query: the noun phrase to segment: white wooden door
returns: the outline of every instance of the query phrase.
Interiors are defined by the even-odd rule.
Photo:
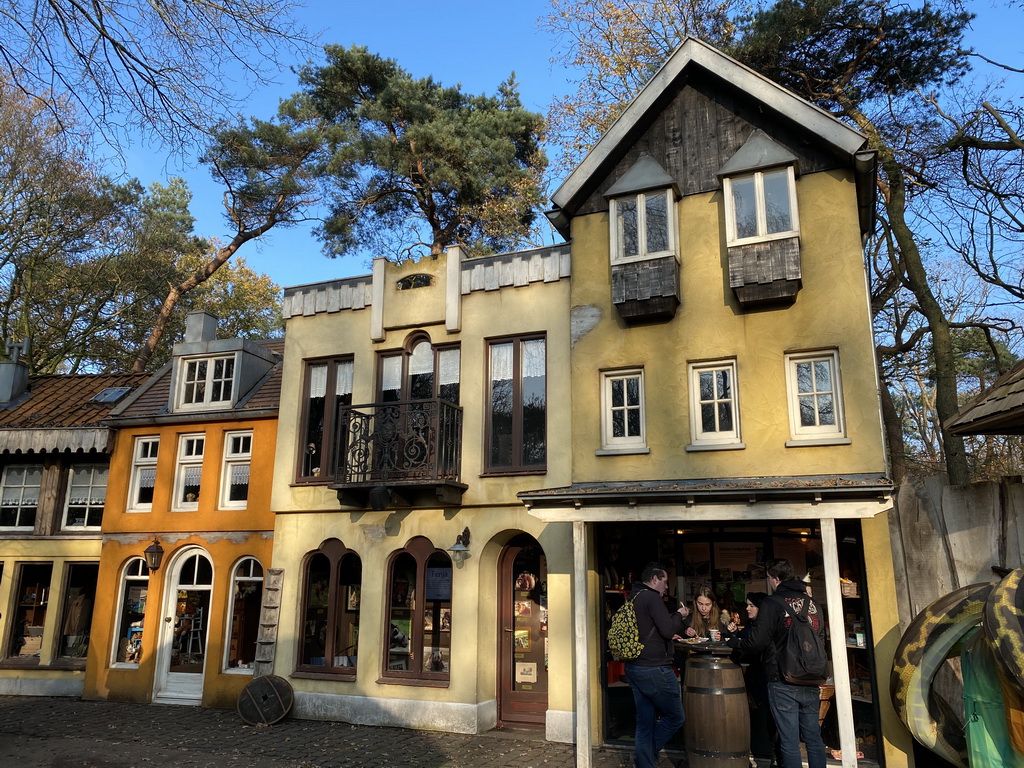
[[[207,655],[207,643],[213,575],[212,563],[206,554],[197,547],[182,552],[170,566],[168,587],[164,601],[163,621],[161,622],[154,695],[154,702],[197,705],[201,703]]]

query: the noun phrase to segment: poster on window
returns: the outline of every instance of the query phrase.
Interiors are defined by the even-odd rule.
[[[450,670],[450,649],[445,647],[440,647],[429,646],[424,647],[423,660],[423,672],[448,673]]]
[[[534,662],[516,662],[515,667],[515,681],[518,683],[537,683],[537,664]]]
[[[447,601],[451,599],[452,585],[452,572],[451,568],[425,568],[425,599],[428,601]]]
[[[515,629],[514,632],[513,642],[515,651],[530,651],[532,647],[530,629]]]

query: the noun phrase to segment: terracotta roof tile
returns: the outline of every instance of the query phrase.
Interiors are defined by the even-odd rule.
[[[15,399],[12,407],[0,408],[0,429],[35,429],[81,427],[96,427],[117,403],[112,402],[104,403],[89,402],[106,388],[117,387],[137,388],[150,377],[147,373],[123,373],[119,374],[79,374],[30,376],[26,396]]]

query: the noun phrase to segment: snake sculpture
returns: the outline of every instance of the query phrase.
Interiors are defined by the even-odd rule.
[[[966,745],[962,722],[942,700],[932,692],[931,685],[935,675],[953,648],[968,632],[982,622],[986,601],[993,589],[991,582],[963,587],[931,603],[911,622],[897,647],[890,679],[890,694],[897,714],[919,742],[954,765],[967,768]]]
[[[932,683],[936,673],[950,655],[959,652],[958,644],[975,627],[983,625],[985,634],[1009,679],[1024,689],[1024,594],[1018,588],[1024,578],[1023,567],[1011,572],[999,583],[980,583],[963,587],[931,603],[911,622],[897,647],[890,679],[890,695],[897,713],[917,741],[955,766],[968,768],[967,746],[962,718],[932,690]]]

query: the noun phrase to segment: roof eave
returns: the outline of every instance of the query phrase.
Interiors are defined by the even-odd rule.
[[[676,49],[654,76],[630,102],[609,129],[552,196],[552,201],[557,208],[570,209],[586,188],[589,181],[609,160],[631,131],[655,105],[658,99],[692,63],[730,82],[777,112],[802,125],[835,151],[852,159],[866,145],[866,139],[861,133],[842,123],[824,110],[810,103],[702,41],[687,37]]]

